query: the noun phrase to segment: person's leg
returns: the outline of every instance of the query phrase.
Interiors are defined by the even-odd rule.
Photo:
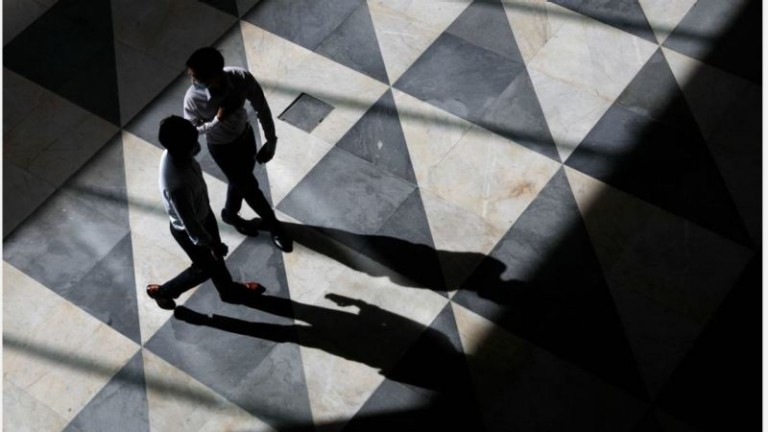
[[[268,229],[275,225],[277,221],[275,214],[269,202],[259,187],[258,182],[253,174],[256,152],[254,131],[250,126],[244,136],[235,142],[221,145],[209,145],[209,151],[213,159],[219,165],[229,182],[227,198],[224,210],[227,214],[234,217],[240,211],[242,199],[261,217]]]
[[[206,249],[194,245],[187,234],[184,230],[178,230],[171,226],[170,229],[172,235],[179,245],[182,248],[192,261],[192,265],[184,270],[172,279],[162,285],[158,291],[158,296],[169,298],[176,298],[184,292],[206,281],[210,277],[210,273],[207,269],[205,262],[206,259],[205,254],[211,255]]]

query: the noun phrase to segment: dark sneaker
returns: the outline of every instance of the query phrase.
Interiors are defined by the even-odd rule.
[[[226,302],[226,303],[241,304],[257,297],[264,293],[266,290],[262,285],[256,282],[235,282],[231,289],[227,290],[228,291],[221,296],[222,301]]]
[[[172,310],[177,306],[173,298],[161,296],[158,295],[160,287],[160,285],[154,284],[149,284],[146,288],[147,295],[151,298],[154,299],[160,308],[168,310]]]
[[[237,214],[233,216],[224,210],[221,213],[221,218],[224,223],[234,226],[237,231],[245,235],[252,236],[257,236],[262,223],[261,219],[255,218],[256,219],[247,220],[241,217]]]

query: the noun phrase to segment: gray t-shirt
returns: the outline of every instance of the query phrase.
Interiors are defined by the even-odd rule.
[[[186,231],[191,241],[196,245],[210,247],[213,240],[211,236],[204,227],[204,223],[210,212],[208,192],[199,163],[191,157],[187,160],[180,162],[171,157],[166,149],[161,156],[159,168],[159,186],[166,210],[169,216],[172,226],[176,229]]]
[[[248,123],[248,116],[244,106],[247,99],[256,113],[264,132],[265,137],[268,141],[275,138],[275,128],[271,113],[262,89],[250,72],[242,68],[236,67],[224,67],[223,89],[214,92],[208,89],[198,89],[192,84],[185,94],[183,110],[184,117],[197,127],[199,133],[204,134],[208,143],[217,145],[231,143],[241,136],[245,130]],[[224,107],[227,113],[222,120],[215,118],[219,107]]]

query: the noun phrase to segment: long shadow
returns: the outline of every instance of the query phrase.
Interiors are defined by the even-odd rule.
[[[236,334],[282,343],[290,343],[321,350],[338,357],[365,364],[376,369],[386,378],[404,385],[410,389],[413,399],[421,400],[425,409],[415,411],[419,414],[397,419],[399,428],[404,423],[414,428],[431,427],[459,427],[463,430],[475,430],[481,424],[472,388],[467,379],[467,364],[459,342],[451,339],[440,331],[361,300],[330,293],[324,297],[349,311],[327,308],[270,295],[255,295],[241,299],[241,304],[263,312],[300,321],[307,324],[282,325],[263,322],[253,322],[217,314],[205,315],[184,306],[177,307],[174,313],[175,318],[193,325],[205,326]],[[362,415],[358,425],[353,424],[345,430],[390,430],[386,422],[369,424]]]

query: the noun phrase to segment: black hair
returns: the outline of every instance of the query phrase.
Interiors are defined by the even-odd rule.
[[[167,149],[170,154],[175,155],[184,155],[192,150],[198,138],[198,132],[191,122],[179,116],[173,115],[161,120],[158,137],[161,145]]]
[[[189,69],[193,70],[198,79],[206,81],[218,75],[224,69],[224,59],[221,53],[216,48],[210,47],[204,47],[195,51],[188,59],[186,65]]]

